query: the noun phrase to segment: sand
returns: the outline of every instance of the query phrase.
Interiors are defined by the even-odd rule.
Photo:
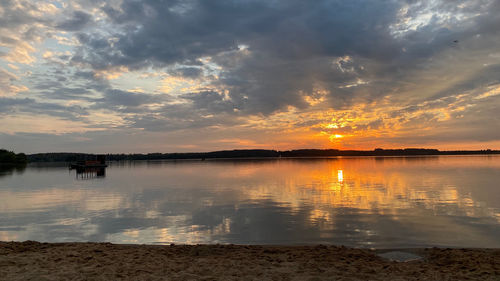
[[[389,260],[376,255],[386,251],[378,251],[332,246],[256,246],[234,245],[173,245],[167,246],[145,245],[124,245],[105,243],[42,243],[27,241],[25,242],[0,242],[0,280],[311,280],[496,280],[500,280],[500,249],[441,249],[435,248],[398,250],[400,256],[402,251],[423,258],[406,262],[398,262]]]

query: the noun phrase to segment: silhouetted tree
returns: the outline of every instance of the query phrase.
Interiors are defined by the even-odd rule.
[[[0,164],[23,164],[27,163],[27,156],[23,153],[16,154],[16,153],[4,149],[0,149]]]

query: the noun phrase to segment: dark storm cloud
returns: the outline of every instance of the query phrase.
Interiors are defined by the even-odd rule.
[[[61,100],[80,100],[84,101],[95,102],[99,99],[94,97],[95,94],[86,88],[76,87],[68,87],[62,86],[54,89],[44,90],[37,92],[37,95],[45,99],[49,98],[54,101]],[[42,85],[37,85],[38,88]]]
[[[237,117],[225,112],[218,112],[217,114],[213,114],[208,110],[200,109],[189,103],[184,104],[168,104],[155,111],[130,117],[126,117],[125,119],[130,122],[132,127],[139,128],[149,131],[161,132],[165,131],[188,130],[215,127],[224,127],[243,123],[242,120]]]
[[[82,29],[83,28],[92,21],[92,16],[82,11],[74,11],[72,17],[56,25],[56,28],[61,29],[67,31],[77,31]]]
[[[443,128],[447,134],[465,140],[474,139],[473,135],[467,136],[465,132],[472,132],[483,140],[496,140],[498,136],[485,126],[500,101],[494,98],[473,99],[500,83],[500,28],[500,2],[492,0],[447,1],[364,1],[234,0],[211,1],[193,0],[185,1],[127,0],[119,1],[83,0],[60,9],[51,16],[43,17],[36,5],[26,2],[18,9],[13,1],[0,0],[3,11],[0,27],[11,31],[0,33],[0,43],[8,46],[0,54],[10,59],[19,54],[28,54],[23,67],[1,66],[12,71],[13,78],[5,81],[12,99],[1,98],[0,111],[4,114],[11,112],[51,115],[71,120],[83,120],[95,111],[116,116],[125,122],[112,123],[113,128],[139,129],[152,132],[191,131],[249,125],[256,118],[274,128],[284,123],[307,129],[323,131],[328,118],[314,113],[360,109],[344,119],[356,120],[330,133],[354,134],[358,131],[383,129],[397,123],[405,130],[424,127]],[[359,120],[367,116],[364,112],[380,106],[387,108],[386,119]],[[276,120],[272,113],[297,112],[288,120]],[[443,126],[440,110],[450,115]],[[100,128],[107,122],[86,120]],[[16,54],[24,39],[30,44]],[[52,41],[35,40],[44,36]],[[259,137],[249,132],[249,139]],[[259,128],[251,127],[252,132],[258,132]],[[467,98],[458,98],[464,92]]]
[[[30,97],[36,96],[46,103],[58,103],[65,100],[95,102],[99,101],[102,91],[110,88],[109,81],[95,77],[95,73],[91,71],[75,70],[70,68],[63,64],[49,62],[44,69],[40,71],[35,69],[30,75]]]
[[[203,70],[201,68],[193,67],[181,67],[169,71],[169,74],[176,76],[178,76],[190,78],[199,78],[202,74]]]
[[[16,98],[0,97],[0,114],[5,114],[11,112],[15,106],[24,106],[29,105],[34,103],[36,102],[32,99],[26,98],[20,99]]]
[[[154,103],[158,103],[166,100],[166,96],[153,95],[149,94],[132,92],[119,90],[115,89],[109,89],[105,91],[103,99],[99,101],[101,105],[106,106],[133,108],[138,107],[142,105]]]
[[[257,50],[269,52],[276,56],[288,59],[303,58],[326,55],[342,56],[349,52],[379,57],[392,56],[395,47],[391,45],[392,38],[387,29],[399,7],[390,1],[375,2],[353,1],[342,3],[327,1],[317,1],[305,4],[301,1],[220,1],[215,2],[193,1],[183,4],[176,1],[144,1],[124,1],[120,12],[108,7],[104,9],[113,22],[127,26],[132,25],[137,26],[121,36],[114,46],[123,53],[122,57],[108,57],[118,64],[123,60],[142,65],[144,61],[168,63],[194,61],[204,56],[210,56],[224,51],[237,50],[239,44],[246,44]]]
[[[118,27],[124,26],[120,33],[114,34],[118,41],[111,43],[99,34],[79,34],[80,41],[85,47],[79,60],[91,63],[96,69],[114,66],[126,66],[133,69],[153,65],[157,66],[177,63],[190,64],[200,64],[199,59],[208,56],[214,57],[214,61],[223,67],[219,84],[230,89],[229,97],[237,108],[251,114],[258,113],[270,113],[290,105],[302,108],[307,106],[303,99],[304,93],[310,93],[316,81],[325,83],[324,88],[335,89],[341,83],[355,81],[356,73],[344,73],[332,67],[332,58],[352,54],[379,59],[388,59],[398,53],[399,46],[391,36],[388,27],[399,7],[391,2],[354,2],[349,4],[333,3],[324,1],[305,4],[300,1],[275,2],[253,1],[244,2],[224,1],[213,2],[193,1],[181,6],[178,2],[136,1],[124,1],[120,11],[107,7],[103,9]],[[244,55],[239,52],[241,46],[248,46],[248,54]],[[351,91],[344,90],[340,95],[344,99]],[[190,77],[192,73],[188,72],[183,75]]]
[[[88,112],[83,108],[79,106],[65,106],[53,103],[39,102],[33,99],[27,98],[14,98],[0,97],[0,116],[4,115],[8,115],[14,113],[27,113],[41,115],[49,115],[69,120],[81,120],[82,117],[88,115]]]
[[[429,59],[446,49],[457,47],[453,40],[466,41],[481,33],[483,37],[471,43],[485,49],[488,41],[484,37],[498,35],[499,5],[493,2],[465,1],[462,8],[457,8],[455,2],[375,1],[315,1],[305,3],[301,1],[157,1],[149,0],[137,1],[125,0],[118,9],[107,5],[102,8],[115,30],[112,34],[114,41],[98,32],[80,33],[78,37],[83,46],[74,60],[91,64],[96,70],[123,65],[133,70],[151,66],[158,67],[179,64],[203,66],[202,58],[211,57],[213,62],[222,67],[220,77],[214,84],[229,89],[228,96],[234,107],[248,114],[262,113],[267,114],[284,109],[290,105],[300,108],[308,107],[303,97],[312,93],[317,86],[330,91],[327,100],[331,106],[339,108],[353,103],[355,97],[360,96],[370,101],[378,98],[394,90],[395,85],[411,78],[412,71],[424,69]],[[430,9],[437,9],[437,14],[431,19],[412,28],[399,24],[407,19],[419,20],[420,15],[434,11]],[[187,67],[178,70],[176,74],[192,78],[201,75],[200,68]],[[359,79],[369,81],[370,85],[347,88],[342,86],[355,84]],[[468,20],[461,20],[452,14],[471,16]],[[215,109],[220,101],[214,99],[209,101]],[[440,18],[440,13],[453,15]],[[347,59],[338,61],[341,56]]]
[[[194,106],[194,109],[204,109],[208,111],[208,113],[215,113],[232,112],[236,107],[232,102],[226,99],[223,94],[213,91],[202,91],[204,92],[186,94],[179,96],[185,99],[192,101],[192,105]]]

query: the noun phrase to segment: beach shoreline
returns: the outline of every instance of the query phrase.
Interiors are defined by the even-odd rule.
[[[421,259],[404,262],[391,261],[378,255],[392,250],[375,250],[322,245],[310,246],[228,245],[147,245],[96,243],[41,243],[33,241],[24,242],[0,242],[0,280],[312,280],[500,280],[500,249],[453,249],[436,248],[398,249],[398,251],[418,255]]]

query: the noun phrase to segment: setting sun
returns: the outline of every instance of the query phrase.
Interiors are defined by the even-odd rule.
[[[187,280],[497,280],[500,273],[499,251],[479,248],[500,248],[500,0],[407,0],[403,1],[331,0],[296,1],[275,0],[1,0],[0,9],[0,241],[0,279],[11,280]]]

